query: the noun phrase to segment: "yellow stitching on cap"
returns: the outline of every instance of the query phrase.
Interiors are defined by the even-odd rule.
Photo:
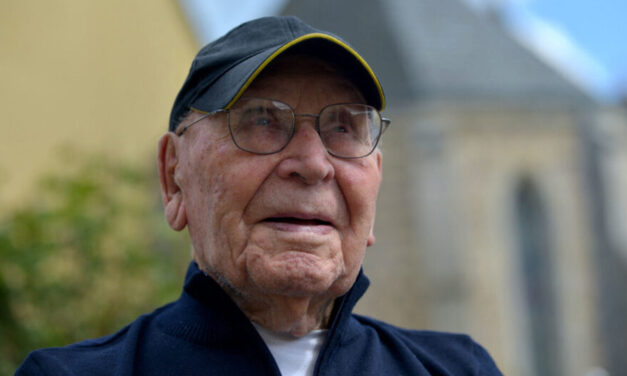
[[[208,111],[200,110],[196,108],[192,107],[190,107],[190,111],[191,110],[195,112],[199,112],[197,113],[203,114],[205,115],[210,113],[211,112],[213,111]]]
[[[302,36],[284,45],[267,58],[253,73],[232,99],[225,107],[225,110],[229,108],[240,98],[243,93],[252,83],[265,68],[270,63],[287,49],[305,40],[317,38],[325,39],[337,44],[353,55],[362,65],[370,75],[377,88],[381,103],[381,110],[385,109],[385,99],[381,85],[374,73],[367,63],[358,53],[345,43],[329,35],[321,33],[310,33]]]

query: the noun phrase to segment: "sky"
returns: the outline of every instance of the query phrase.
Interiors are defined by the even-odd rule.
[[[548,63],[561,71],[574,82],[601,100],[612,102],[627,94],[627,20],[627,0],[460,0],[467,3],[478,12],[483,12],[490,8],[498,9],[508,30],[514,37]],[[225,33],[233,27],[249,19],[279,13],[287,0],[182,0],[181,2],[196,31],[199,41],[204,44]]]
[[[491,6],[500,7],[508,28],[515,37],[549,63],[561,70],[574,81],[601,98],[609,101],[616,100],[621,95],[627,95],[627,44],[624,40],[627,35],[627,23],[624,19],[627,15],[627,0],[598,0],[594,1],[574,0],[464,0],[476,9],[481,10]]]

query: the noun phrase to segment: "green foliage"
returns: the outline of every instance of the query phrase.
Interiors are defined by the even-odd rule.
[[[0,374],[11,374],[28,353],[35,348],[64,345],[84,339],[112,333],[137,317],[178,296],[189,257],[189,245],[185,235],[173,232],[163,219],[155,168],[131,167],[99,155],[65,158],[66,174],[44,177],[29,203],[0,217]]]

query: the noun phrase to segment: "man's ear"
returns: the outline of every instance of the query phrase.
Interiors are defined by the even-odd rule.
[[[382,177],[382,155],[381,151],[377,148],[375,151],[376,162],[380,180]],[[367,241],[367,246],[369,247],[375,244],[376,239],[374,235],[374,223],[373,223],[368,236]]]
[[[377,148],[376,153],[377,162],[377,167],[379,171],[379,174],[382,175],[382,167],[383,169],[382,162],[382,154],[381,150]]]
[[[371,229],[367,241],[367,246],[369,247],[375,244],[376,239],[374,235],[373,229]]]
[[[161,193],[162,201],[164,206],[166,219],[169,224],[174,230],[179,231],[186,227],[187,221],[182,192],[179,186],[175,175],[178,163],[177,147],[174,133],[168,132],[159,139],[158,150],[158,170],[160,181]]]

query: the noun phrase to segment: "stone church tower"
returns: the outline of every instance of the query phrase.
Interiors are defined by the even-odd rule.
[[[377,243],[367,251],[364,269],[373,284],[357,310],[404,327],[467,332],[491,351],[505,375],[581,375],[598,368],[624,371],[608,340],[605,317],[616,310],[605,303],[612,300],[602,288],[608,285],[598,258],[607,239],[603,233],[608,196],[599,179],[599,158],[594,157],[590,132],[596,132],[600,109],[596,101],[509,36],[494,18],[482,18],[458,0],[291,0],[282,13],[296,15],[312,25],[340,34],[362,53],[381,77],[389,103],[384,113],[393,120],[383,140],[384,180],[380,195],[375,232]],[[608,174],[624,182],[626,174],[617,167]],[[627,153],[615,153],[607,157],[617,161]],[[627,337],[624,325],[615,329]]]

